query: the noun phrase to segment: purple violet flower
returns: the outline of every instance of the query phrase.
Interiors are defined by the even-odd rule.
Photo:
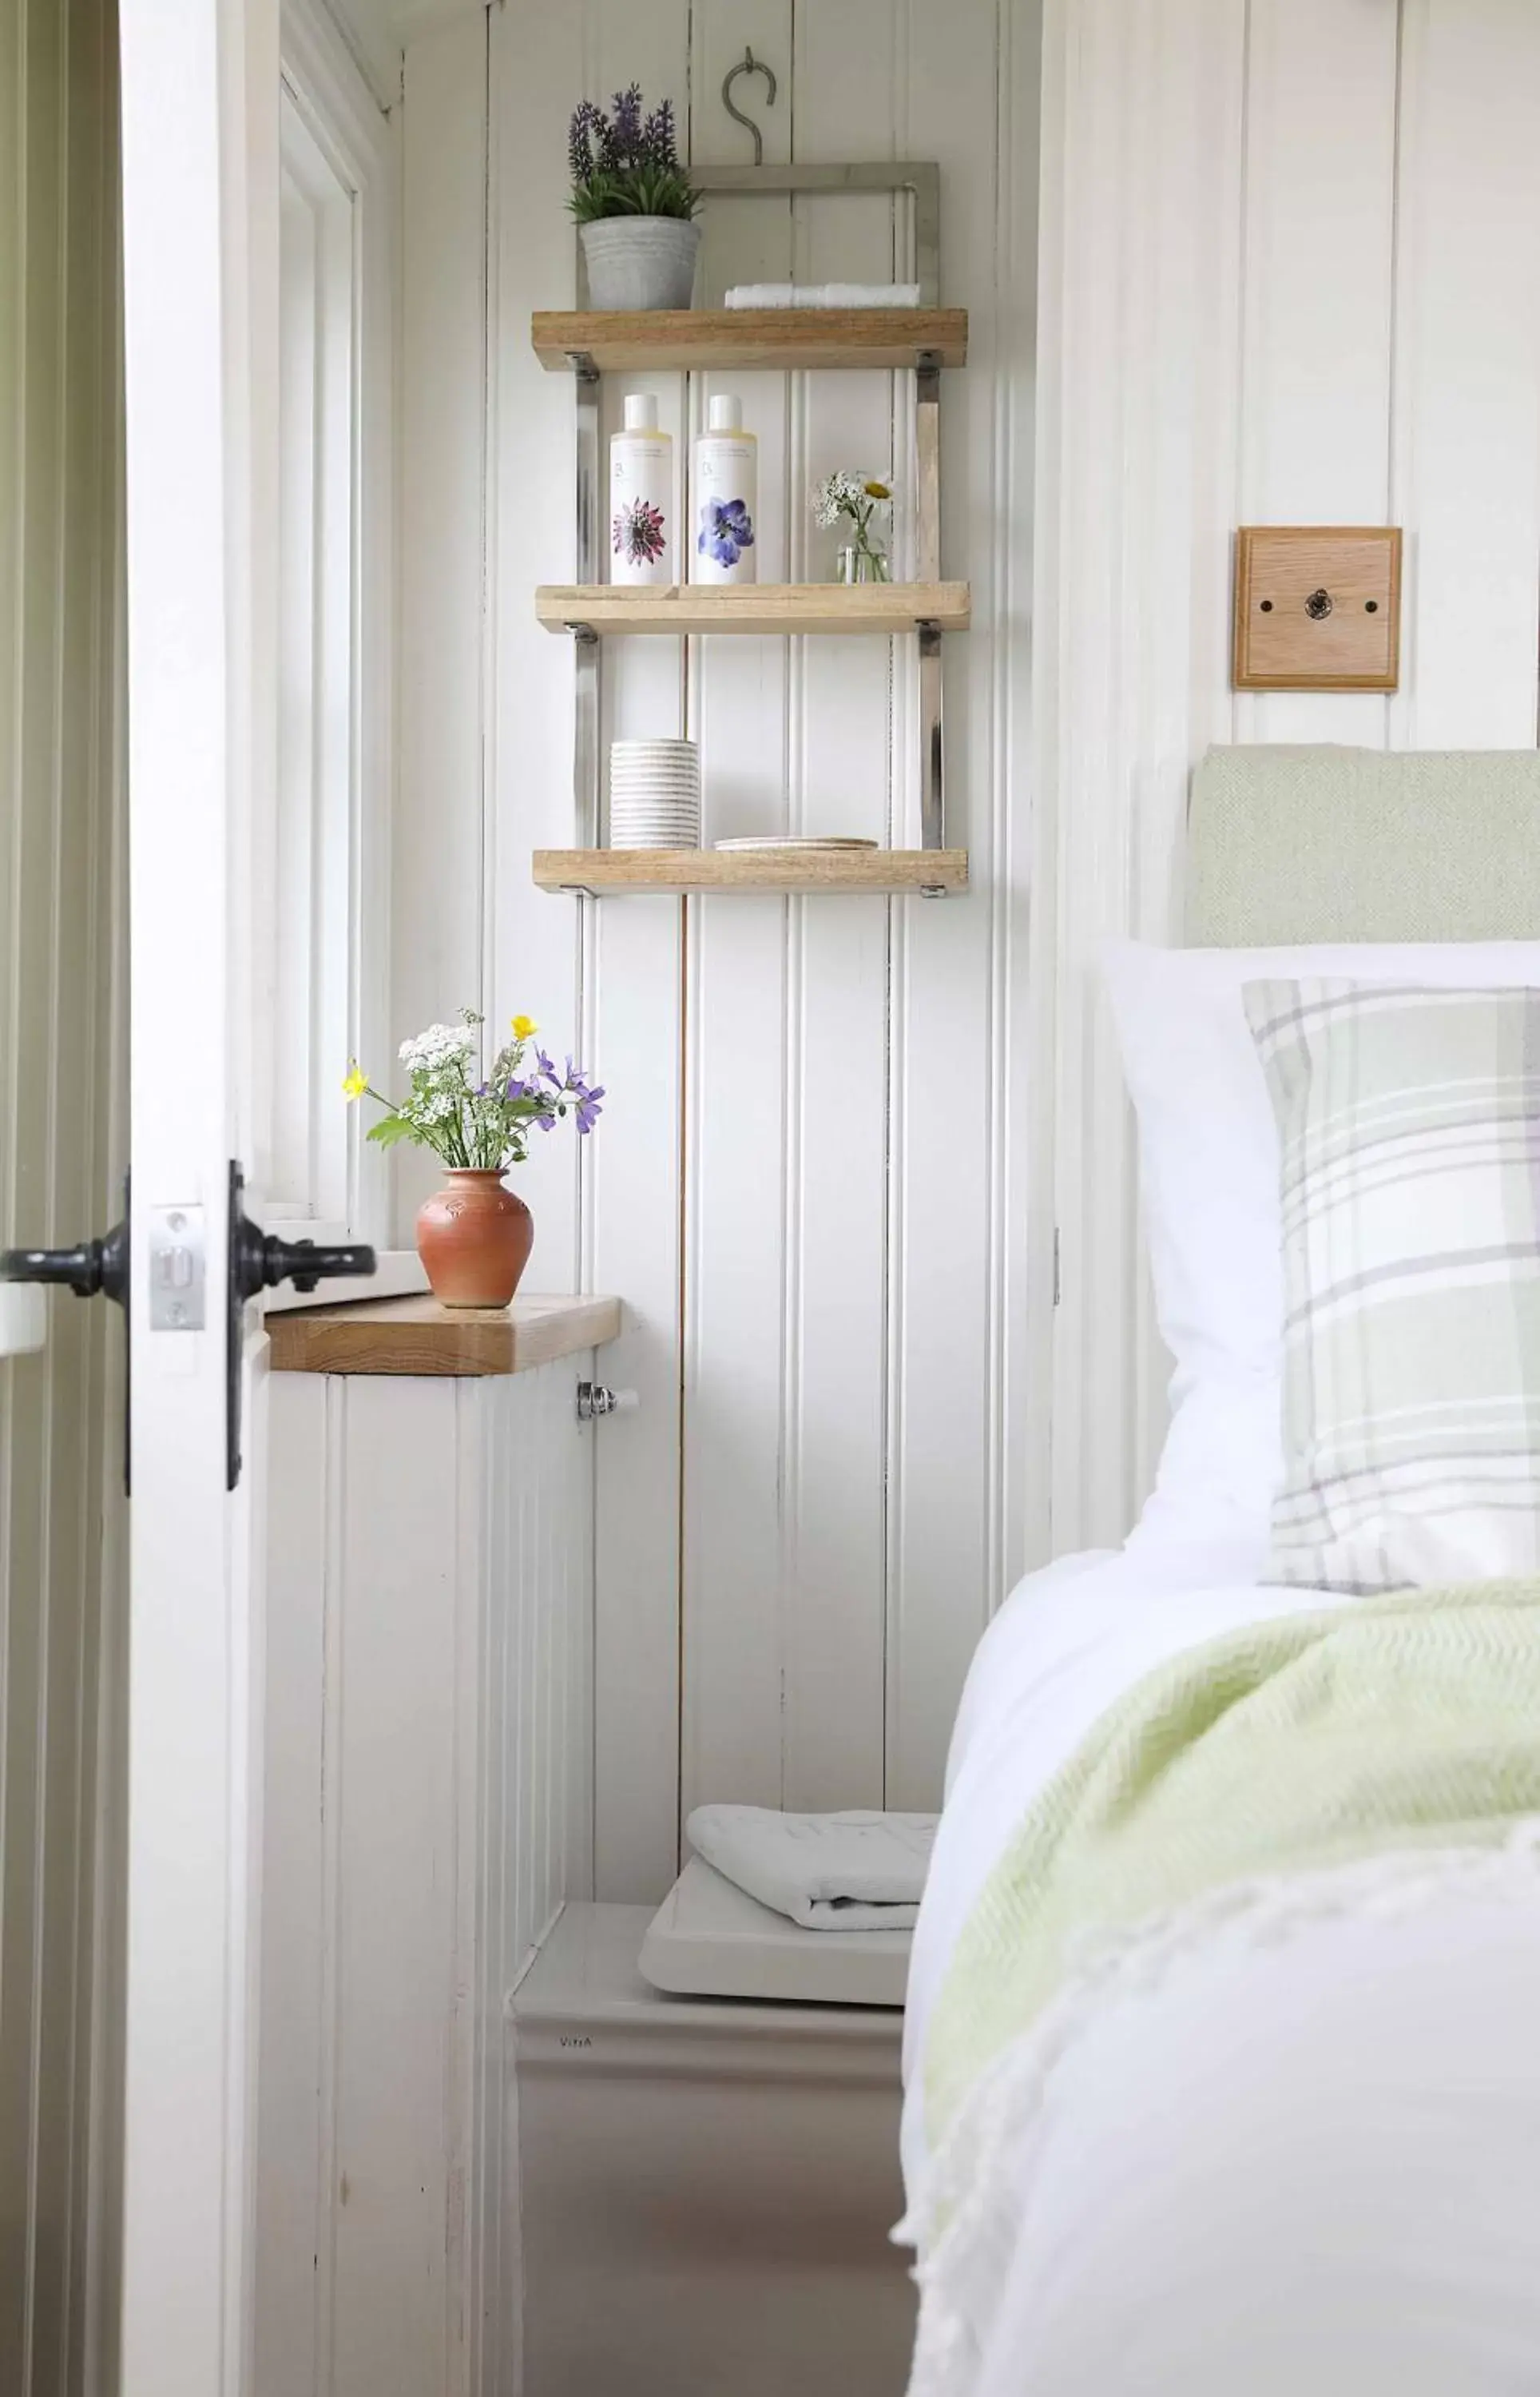
[[[735,565],[742,552],[754,544],[752,522],[745,502],[739,498],[729,502],[707,501],[701,510],[701,524],[697,547],[701,556],[710,556],[724,566]]]

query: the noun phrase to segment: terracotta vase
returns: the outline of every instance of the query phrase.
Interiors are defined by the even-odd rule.
[[[523,1199],[504,1186],[500,1172],[493,1170],[448,1169],[446,1185],[423,1203],[416,1222],[417,1245],[434,1295],[445,1308],[500,1309],[510,1305],[528,1260],[534,1239],[533,1216]]]

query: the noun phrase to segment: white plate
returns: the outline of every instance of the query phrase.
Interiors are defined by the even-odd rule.
[[[875,839],[866,838],[764,836],[717,840],[712,846],[719,850],[766,850],[835,851],[845,852],[876,850],[880,845]]]

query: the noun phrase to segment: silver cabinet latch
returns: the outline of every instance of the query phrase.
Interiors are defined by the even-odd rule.
[[[614,1390],[605,1386],[584,1380],[578,1383],[577,1388],[577,1412],[580,1422],[601,1419],[612,1413],[636,1411],[640,1404],[639,1393],[632,1389]]]

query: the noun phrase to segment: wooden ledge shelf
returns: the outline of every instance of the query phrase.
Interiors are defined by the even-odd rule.
[[[551,372],[571,372],[574,357],[585,358],[600,370],[914,368],[923,353],[947,368],[960,368],[966,364],[968,328],[966,310],[877,308],[860,309],[699,310],[646,312],[537,312],[532,318],[532,344],[542,364]]]
[[[970,623],[971,593],[964,583],[909,583],[849,586],[832,583],[713,587],[690,585],[631,589],[605,585],[540,586],[536,594],[538,619],[549,630],[561,633],[580,625],[598,633],[681,636],[693,634],[757,635],[822,634],[845,636],[901,634],[929,623],[943,630],[965,630]]]
[[[620,1301],[605,1297],[518,1296],[510,1309],[483,1313],[445,1309],[431,1296],[415,1296],[285,1311],[267,1318],[272,1369],[282,1372],[435,1378],[509,1375],[595,1348],[617,1338],[621,1328]]]
[[[962,850],[873,850],[854,851],[604,850],[536,850],[533,861],[534,882],[544,891],[615,895],[704,893],[822,895],[845,893],[947,895],[968,888],[968,852]]]

